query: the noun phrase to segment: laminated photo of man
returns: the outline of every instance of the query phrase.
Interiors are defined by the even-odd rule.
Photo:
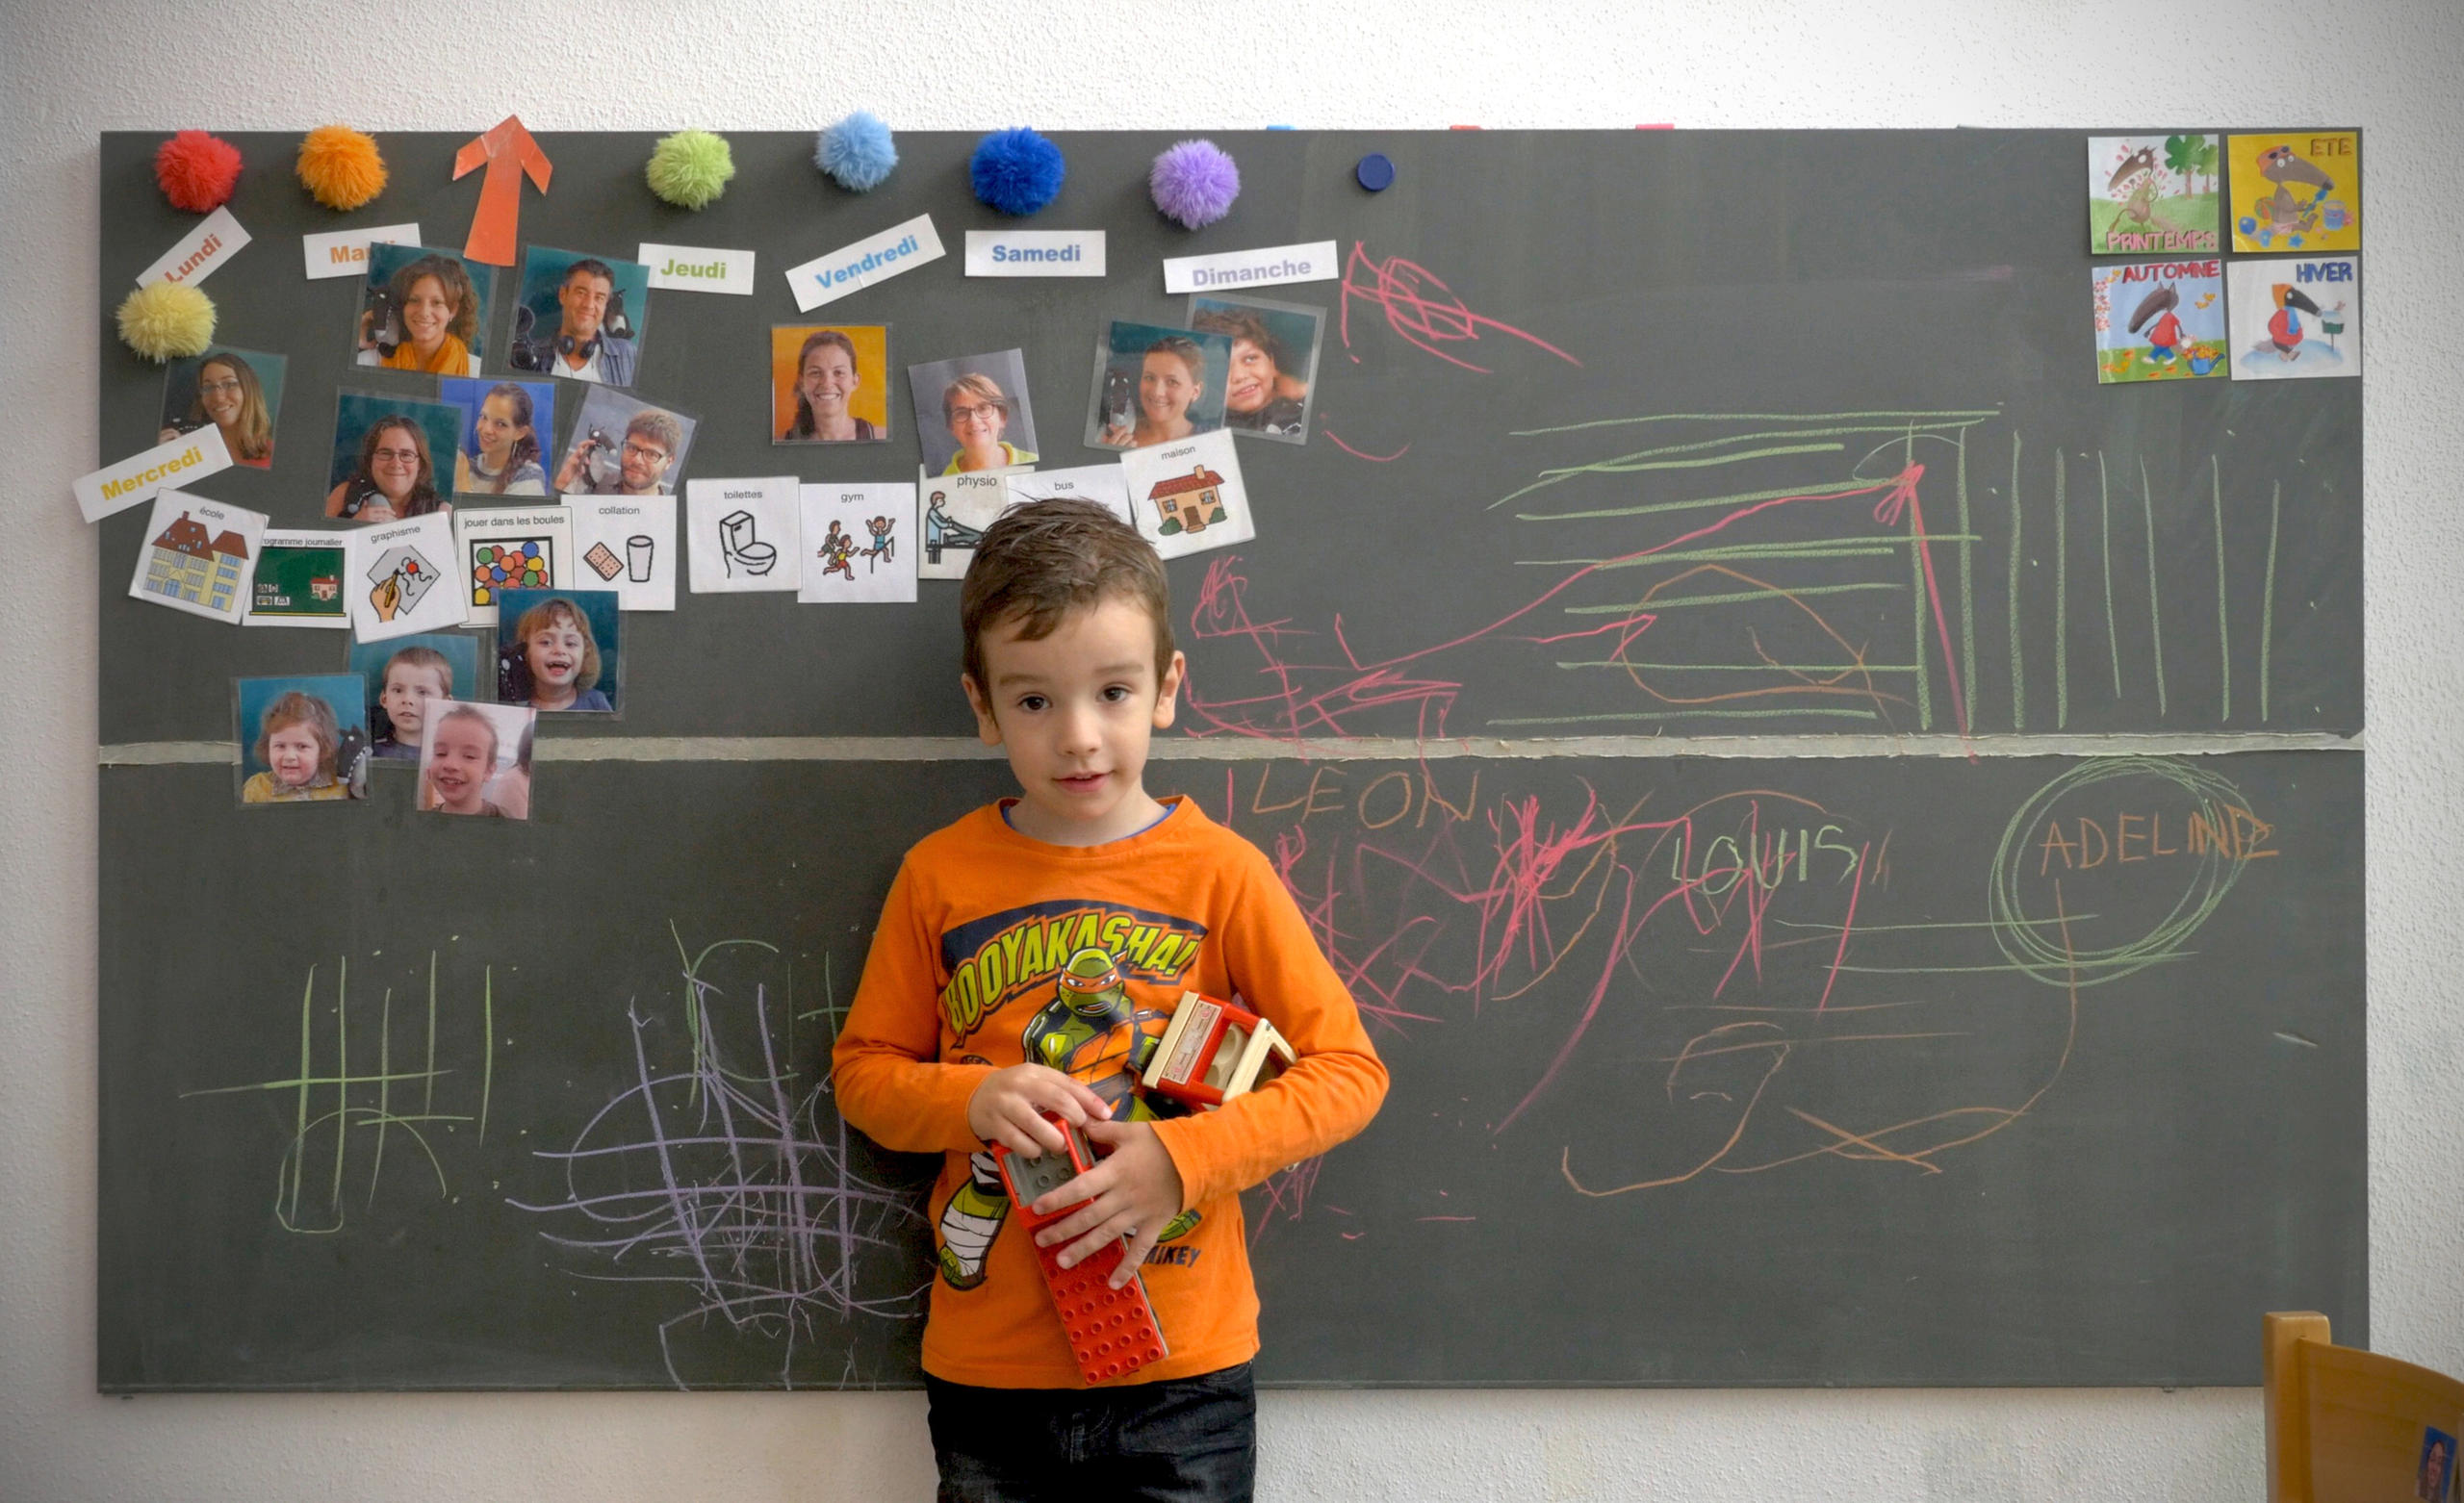
[[[644,408],[629,420],[620,440],[612,440],[603,428],[586,424],[555,474],[553,488],[557,494],[583,494],[643,496],[668,493],[671,488],[667,478],[683,446],[682,426],[675,416],[655,408]]]
[[[608,316],[615,293],[615,272],[604,261],[584,257],[569,266],[556,293],[560,320],[551,329],[534,322],[528,334],[516,334],[510,362],[519,369],[548,372],[575,379],[624,387],[633,384],[639,349],[629,325],[611,326]]]

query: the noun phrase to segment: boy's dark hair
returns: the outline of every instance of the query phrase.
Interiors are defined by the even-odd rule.
[[[1163,563],[1149,543],[1110,509],[1090,500],[1064,497],[1015,507],[998,518],[984,533],[963,578],[961,597],[964,671],[983,693],[989,695],[982,642],[988,631],[1013,622],[1021,640],[1040,640],[1055,630],[1069,613],[1114,599],[1127,599],[1144,609],[1152,621],[1157,679],[1168,670],[1174,650],[1168,579]]]

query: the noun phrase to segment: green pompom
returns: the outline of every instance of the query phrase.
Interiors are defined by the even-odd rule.
[[[734,172],[731,147],[723,137],[705,131],[687,129],[666,137],[657,143],[646,167],[648,187],[661,199],[688,210],[700,210],[718,198]]]
[[[125,298],[117,310],[117,324],[122,339],[136,351],[158,363],[203,353],[212,342],[217,317],[214,304],[200,289],[185,284],[158,281],[138,288]]]

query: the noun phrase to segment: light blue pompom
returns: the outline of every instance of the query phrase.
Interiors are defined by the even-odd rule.
[[[886,179],[898,162],[891,131],[883,121],[867,112],[857,111],[819,134],[814,158],[815,166],[843,188],[856,193],[870,191]]]

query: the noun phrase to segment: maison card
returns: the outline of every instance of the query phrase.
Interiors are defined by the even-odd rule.
[[[1154,544],[1159,554],[1168,559],[1254,539],[1254,525],[1232,434],[1226,429],[1131,451],[1119,460],[1139,530]]]
[[[917,599],[915,548],[916,489],[905,483],[807,484],[800,487],[804,557],[799,600],[808,604],[910,602]]]
[[[744,478],[694,479],[686,482],[685,514],[689,536],[690,588],[697,593],[797,592],[802,581],[801,511],[798,480],[792,476]]]
[[[244,624],[345,629],[349,625],[348,606],[344,592],[351,546],[351,533],[339,530],[269,529],[263,534]]]
[[[637,497],[573,496],[567,498],[578,566],[574,577],[582,587],[614,589],[621,610],[675,610],[678,548],[677,522],[678,497],[663,495]]]
[[[266,515],[175,490],[158,493],[130,588],[131,597],[236,625],[247,608],[251,578],[268,519]]]

